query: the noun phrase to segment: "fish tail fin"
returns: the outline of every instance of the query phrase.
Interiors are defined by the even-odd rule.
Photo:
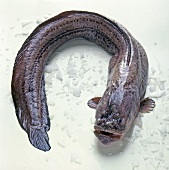
[[[30,130],[28,135],[30,142],[34,147],[43,151],[49,151],[51,147],[50,147],[48,134],[47,134],[46,130],[42,127],[30,126]]]

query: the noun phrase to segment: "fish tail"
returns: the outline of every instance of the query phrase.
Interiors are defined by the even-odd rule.
[[[30,126],[30,129],[28,135],[29,139],[31,144],[38,149],[42,150],[43,151],[49,151],[51,147],[50,147],[48,134],[47,134],[46,130],[42,127]]]

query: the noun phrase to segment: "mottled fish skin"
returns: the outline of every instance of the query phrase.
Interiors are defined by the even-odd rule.
[[[126,58],[122,58],[123,54],[118,54],[111,58],[109,63],[107,88],[102,97],[97,102],[94,100],[98,100],[98,97],[93,99],[89,100],[88,105],[92,108],[96,108],[96,116],[95,129],[94,133],[103,144],[107,145],[118,140],[122,139],[129,129],[130,129],[133,122],[138,115],[139,111],[143,113],[152,111],[155,106],[154,100],[147,98],[143,99],[146,91],[148,75],[148,61],[146,53],[142,46],[134,39],[128,31],[125,31],[125,27],[121,27],[126,33],[131,42],[130,47],[130,58],[128,58],[128,53],[126,54]]]
[[[110,142],[103,142],[119,139],[129,129],[139,110],[140,104],[140,100],[143,98],[146,88],[148,64],[147,58],[145,52],[141,46],[129,33],[125,28],[114,21],[109,20],[105,17],[95,13],[83,11],[66,11],[40,24],[28,37],[22,46],[17,55],[14,66],[11,86],[11,90],[17,117],[20,125],[27,133],[30,141],[33,146],[41,150],[46,151],[50,150],[49,140],[47,132],[50,128],[50,122],[46,100],[44,76],[44,68],[49,57],[59,46],[68,41],[75,38],[83,38],[100,46],[113,56],[110,61],[109,66],[109,72],[107,88],[96,109],[95,135],[105,144]]]

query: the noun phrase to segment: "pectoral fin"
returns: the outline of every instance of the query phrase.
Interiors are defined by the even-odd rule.
[[[140,108],[139,112],[144,113],[152,111],[155,106],[155,101],[147,97],[147,98],[142,99],[140,102]]]
[[[95,109],[96,109],[97,106],[101,98],[102,97],[97,97],[90,99],[87,104],[88,104],[89,107]]]

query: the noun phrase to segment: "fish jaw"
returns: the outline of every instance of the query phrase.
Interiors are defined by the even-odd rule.
[[[95,135],[99,140],[102,144],[107,145],[108,145],[121,139],[122,138],[122,134],[117,134],[102,130],[95,129],[94,132]]]

